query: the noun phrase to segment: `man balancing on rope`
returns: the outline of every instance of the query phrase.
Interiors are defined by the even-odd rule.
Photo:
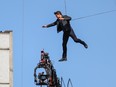
[[[88,48],[88,46],[85,42],[78,38],[76,36],[70,24],[71,17],[70,17],[66,15],[61,15],[63,14],[59,11],[55,11],[57,12],[54,12],[54,14],[56,17],[57,18],[56,21],[50,24],[42,26],[44,28],[46,28],[57,25],[57,32],[63,31],[63,41],[62,45],[63,49],[62,58],[58,61],[66,61],[67,59],[67,43],[70,36],[76,43],[80,43],[81,44],[86,48]]]

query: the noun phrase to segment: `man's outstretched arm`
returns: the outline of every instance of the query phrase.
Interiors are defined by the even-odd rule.
[[[52,23],[47,25],[44,25],[41,27],[46,28],[51,27],[56,25],[58,23],[56,21]]]

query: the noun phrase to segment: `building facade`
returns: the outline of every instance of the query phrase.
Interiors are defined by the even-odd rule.
[[[13,53],[13,46],[12,48],[13,44],[13,38],[12,31],[3,31],[5,32],[0,31],[0,87],[13,87],[13,55],[12,57]]]

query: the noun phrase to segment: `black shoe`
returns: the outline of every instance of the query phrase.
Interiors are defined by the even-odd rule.
[[[63,61],[67,61],[67,58],[62,58],[58,61],[60,62]]]
[[[37,82],[36,78],[34,81],[35,82]]]
[[[88,46],[86,43],[84,46],[87,50]]]
[[[78,39],[81,44],[87,49],[88,47],[88,45],[83,41],[79,39]]]

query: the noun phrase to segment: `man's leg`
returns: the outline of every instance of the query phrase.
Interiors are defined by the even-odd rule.
[[[67,44],[69,37],[70,32],[64,32],[63,35],[63,40],[62,47],[63,49],[62,58],[58,61],[62,61],[67,60]]]
[[[73,28],[70,33],[70,37],[77,43],[81,43],[80,44],[84,45],[85,48],[88,48],[88,45],[83,41],[82,40],[77,38],[73,30]]]

